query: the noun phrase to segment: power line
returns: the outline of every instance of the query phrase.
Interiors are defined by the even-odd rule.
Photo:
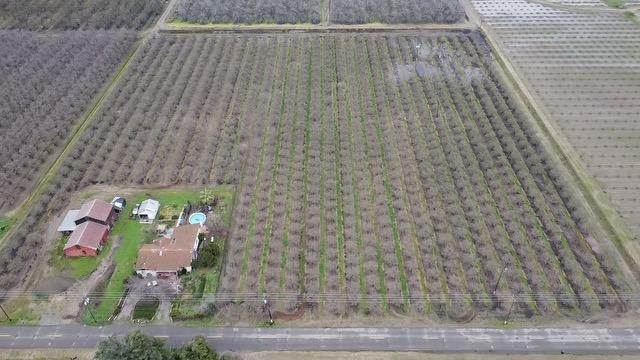
[[[507,292],[498,292],[493,295],[481,293],[457,293],[424,295],[418,294],[408,296],[388,294],[384,296],[380,294],[367,295],[338,293],[268,293],[256,292],[203,294],[189,292],[161,295],[149,294],[147,296],[166,297],[193,297],[193,301],[214,302],[262,302],[265,296],[274,301],[335,302],[373,301],[378,302],[385,299],[389,302],[410,300],[408,301],[453,302],[464,302],[507,301],[513,298],[517,302],[530,301],[574,301],[579,303],[624,302],[640,302],[640,293],[633,292],[612,294],[608,293],[581,294],[577,295],[564,293],[546,293],[514,294]],[[87,295],[81,292],[61,293],[53,291],[43,291],[13,292],[9,291],[3,294],[4,299],[28,299],[40,297],[60,296],[69,301],[83,301]],[[92,292],[90,296],[95,300],[102,300],[119,299],[123,297],[123,293]]]

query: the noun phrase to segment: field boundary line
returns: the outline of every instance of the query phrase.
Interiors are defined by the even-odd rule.
[[[468,20],[464,22],[452,24],[421,24],[417,25],[375,24],[341,25],[289,24],[280,25],[258,24],[254,25],[232,24],[209,24],[203,25],[199,24],[177,23],[167,22],[157,30],[160,33],[184,34],[195,33],[242,33],[257,34],[296,33],[360,33],[393,32],[397,31],[404,32],[436,30],[439,31],[468,31],[477,30],[477,26]]]
[[[579,191],[591,211],[595,216],[603,229],[613,237],[613,242],[621,256],[625,261],[628,268],[636,278],[640,280],[640,252],[638,248],[633,242],[633,235],[627,225],[617,212],[615,207],[603,194],[602,188],[588,171],[583,166],[575,150],[566,138],[553,125],[552,121],[547,117],[539,103],[528,87],[527,82],[518,75],[516,68],[502,48],[496,36],[486,24],[482,23],[480,28],[495,57],[501,71],[515,91],[517,95],[529,111],[541,133],[549,143],[572,178],[576,179]]]
[[[633,10],[633,7],[628,7],[618,8],[612,7],[607,4],[603,2],[603,7],[594,7],[586,6],[574,5],[559,3],[554,3],[547,0],[529,0],[531,3],[540,5],[546,7],[561,11],[571,12],[579,14],[590,15],[594,16],[613,15],[621,16],[625,11]]]
[[[0,250],[4,247],[7,239],[14,235],[17,230],[22,224],[33,206],[53,177],[57,172],[68,154],[71,151],[95,116],[102,107],[132,62],[145,39],[144,37],[137,40],[128,54],[116,71],[94,99],[88,110],[86,110],[78,124],[74,126],[59,154],[52,162],[28,197],[23,202],[14,212],[13,216],[14,222],[10,229],[4,235],[0,240]]]

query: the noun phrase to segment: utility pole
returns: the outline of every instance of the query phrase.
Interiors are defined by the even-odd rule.
[[[86,297],[85,298],[83,302],[83,303],[88,311],[94,323],[98,323],[97,322],[93,313],[90,307],[88,306],[90,302],[90,298]]]
[[[9,321],[10,322],[12,322],[13,321],[5,310],[3,306],[0,303],[0,308]]]
[[[97,323],[97,320],[96,320],[94,315],[93,312],[89,306],[88,310],[92,319],[94,323]]]
[[[495,295],[496,292],[502,277],[507,267],[508,266],[504,266],[502,269],[496,282],[494,288],[492,292],[492,295]]]
[[[268,305],[268,301],[265,295],[263,302],[264,303],[264,307],[267,311],[269,316],[269,323],[271,327],[274,323],[274,322],[270,309]]]
[[[508,321],[510,317],[510,315],[512,311],[512,309],[515,303],[516,297],[515,293],[512,298],[512,300],[506,319],[505,317],[504,325],[507,325]]]

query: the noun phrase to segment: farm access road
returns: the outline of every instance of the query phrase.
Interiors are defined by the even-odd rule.
[[[112,335],[122,335],[136,329],[160,339],[166,339],[169,345],[176,346],[187,342],[197,335],[202,335],[219,351],[344,351],[421,351],[445,353],[511,353],[570,354],[640,354],[640,328],[601,329],[591,328],[580,329],[572,328],[538,328],[505,330],[484,328],[255,328],[233,327],[199,328],[168,326],[144,326],[112,325],[101,327],[77,325],[34,327],[0,327],[0,349],[56,348],[61,349],[80,348],[94,348],[101,341]]]

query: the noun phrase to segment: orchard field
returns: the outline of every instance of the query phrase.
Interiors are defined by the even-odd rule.
[[[43,171],[60,150],[72,129],[105,82],[128,52],[137,37],[134,32],[119,31],[89,31],[67,32],[44,35],[32,32],[18,31],[0,31],[0,110],[0,131],[4,135],[0,145],[0,214],[19,206],[42,175]]]
[[[479,32],[425,33],[416,34],[304,35],[155,35],[151,37],[64,163],[26,220],[0,256],[0,286],[6,289],[19,282],[27,265],[37,261],[32,252],[44,241],[41,234],[49,216],[63,210],[70,195],[92,184],[127,185],[195,185],[234,184],[237,188],[233,225],[217,300],[222,313],[240,310],[249,315],[261,313],[262,296],[268,296],[281,311],[293,311],[302,301],[320,315],[404,313],[467,320],[479,313],[505,313],[515,298],[514,312],[525,316],[559,314],[578,316],[606,309],[621,310],[627,305],[625,294],[638,288],[619,256],[599,231],[532,126],[499,77],[488,47]]]
[[[633,227],[636,244],[640,242],[640,27],[620,14],[560,10],[551,7],[522,0],[474,0],[474,5],[505,50],[518,72],[536,97],[547,116],[578,153],[587,169],[595,178],[616,207],[619,214]]]
[[[81,0],[0,0],[0,28],[7,29],[18,29],[42,31],[50,30],[107,29],[126,29],[141,30],[154,22],[163,11],[166,4],[165,0],[93,0],[89,1]]]
[[[414,24],[435,23],[455,23],[464,20],[464,11],[458,0],[423,0],[419,1],[413,0],[395,0],[391,1],[379,0],[331,0],[330,20],[334,23],[345,24],[388,23],[393,24],[410,23]]]
[[[174,20],[204,24],[211,23],[243,23],[247,24],[260,23],[294,24],[303,23],[317,24],[322,22],[327,23],[344,24],[388,23],[392,24],[409,23],[415,24],[434,23],[453,23],[462,21],[465,15],[459,0],[394,0],[388,1],[380,0],[269,0],[180,0],[173,15]]]
[[[173,15],[176,20],[206,24],[211,23],[276,23],[280,24],[293,23],[311,23],[316,24],[321,21],[321,0],[270,0],[266,1],[258,0],[180,0]]]

